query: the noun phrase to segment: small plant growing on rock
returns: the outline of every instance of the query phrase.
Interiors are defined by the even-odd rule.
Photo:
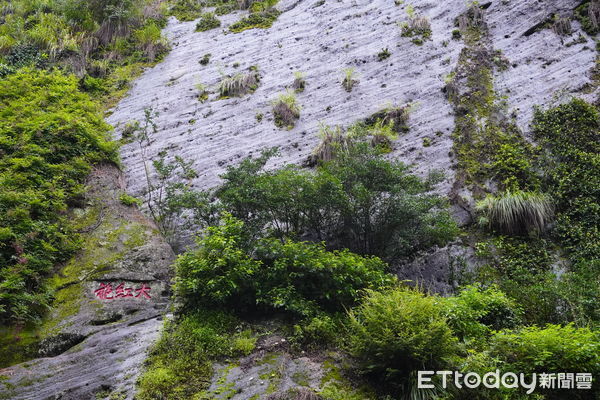
[[[206,53],[199,61],[199,63],[202,65],[208,65],[209,62],[212,55],[210,53]]]
[[[221,21],[216,17],[214,13],[203,13],[200,20],[196,26],[196,32],[202,32],[217,28],[221,26]]]
[[[572,32],[572,28],[570,19],[565,17],[557,17],[553,25],[553,29],[556,34],[560,36],[566,36],[571,34]]]
[[[400,26],[402,31],[400,36],[407,37],[413,37],[412,42],[418,45],[422,45],[425,41],[431,39],[431,25],[427,17],[422,16],[415,14],[414,9],[411,7],[407,8],[408,22],[401,23]]]
[[[391,55],[391,53],[388,48],[384,48],[378,53],[377,58],[378,56],[378,61],[383,61],[390,57]]]
[[[219,90],[221,98],[225,98],[235,96],[242,96],[246,94],[251,93],[257,89],[260,81],[260,76],[256,67],[251,67],[249,71],[245,73],[239,73],[228,77],[224,77],[219,86]]]
[[[353,88],[358,82],[359,81],[355,79],[356,74],[355,73],[355,69],[353,68],[348,68],[344,70],[344,77],[342,81],[342,85],[344,89],[348,92],[351,92]]]
[[[199,83],[195,85],[195,86],[198,91],[198,97],[199,101],[203,103],[204,102],[208,99],[209,91],[208,93],[207,88],[204,84],[200,83]]]
[[[506,234],[527,234],[533,232],[542,233],[554,216],[554,207],[548,195],[531,192],[518,191],[512,192],[508,191],[498,196],[488,196],[477,204],[477,211],[481,213],[480,224],[486,226],[490,229]]]
[[[300,107],[297,103],[295,92],[289,90],[285,93],[279,95],[277,99],[273,103],[273,113],[276,126],[280,128],[286,128],[290,129],[294,127],[296,121],[300,116]]]
[[[300,93],[304,91],[305,89],[306,83],[303,72],[297,71],[295,72],[294,73],[294,81],[292,85],[292,87],[295,91],[296,93]]]
[[[321,124],[319,134],[321,141],[319,145],[314,149],[308,161],[309,165],[313,166],[323,162],[328,162],[332,160],[341,153],[347,153],[351,140],[342,130],[338,125],[334,128],[324,124]]]
[[[127,193],[123,193],[119,196],[119,200],[123,205],[130,206],[141,206],[143,202],[139,199],[129,195]]]
[[[374,147],[378,147],[387,152],[392,151],[392,142],[398,139],[398,134],[393,130],[394,123],[390,121],[389,123],[384,123],[384,121],[380,120],[371,128],[369,133],[372,137],[371,143]]]

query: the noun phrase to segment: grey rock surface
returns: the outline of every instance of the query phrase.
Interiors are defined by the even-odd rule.
[[[124,183],[121,172],[114,165],[104,165],[95,169],[89,177],[86,207],[75,212],[73,218],[82,221],[82,229],[86,230],[83,250],[61,270],[55,278],[60,282],[52,312],[40,329],[41,342],[39,348],[40,358],[2,370],[7,379],[0,393],[0,398],[21,399],[102,399],[114,395],[121,399],[132,398],[137,377],[149,346],[158,338],[168,303],[169,293],[170,267],[175,255],[156,229],[137,208],[121,204],[119,197],[124,191]],[[149,288],[145,295],[140,288]],[[96,291],[110,286],[111,290]]]

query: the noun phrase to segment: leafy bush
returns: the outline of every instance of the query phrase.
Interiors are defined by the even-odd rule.
[[[544,232],[548,224],[552,221],[554,214],[554,207],[549,196],[544,194],[529,192],[517,191],[515,192],[507,191],[498,196],[488,196],[483,200],[477,203],[477,209],[482,215],[481,224],[486,225],[491,229],[506,234],[523,234]]]
[[[288,90],[285,94],[280,94],[276,100],[272,104],[275,123],[277,127],[292,129],[296,121],[300,116],[300,111],[301,109],[297,102],[296,96],[293,91]]]
[[[265,238],[252,243],[242,222],[226,214],[223,225],[209,228],[207,236],[198,241],[198,249],[181,256],[176,263],[177,279],[176,290],[188,305],[201,304],[225,305],[240,311],[281,310],[304,316],[312,315],[319,311],[339,311],[354,304],[363,289],[385,287],[393,282],[393,278],[385,273],[386,264],[376,258],[365,258],[346,251],[327,252],[323,245]]]
[[[475,286],[467,286],[456,296],[445,299],[445,314],[448,320],[448,324],[459,338],[473,338],[479,340],[493,331],[508,328],[514,328],[520,324],[522,311],[516,303],[495,287],[483,290]]]
[[[150,61],[154,61],[157,57],[166,52],[168,48],[168,42],[162,35],[160,27],[155,22],[151,22],[134,32],[134,36],[142,50],[146,58]]]
[[[535,373],[590,373],[596,377],[600,371],[600,337],[598,333],[586,328],[577,328],[572,325],[548,325],[544,327],[531,326],[514,331],[500,331],[492,337],[489,352],[491,357],[499,359],[502,363],[500,369],[505,371],[522,372],[526,374]],[[592,393],[584,393],[582,398],[595,398]],[[599,391],[597,385],[592,385],[593,392],[597,395]]]
[[[382,380],[391,388],[402,389],[409,385],[409,376],[413,370],[439,370],[448,365],[448,361],[456,354],[457,342],[444,316],[443,310],[439,298],[426,296],[416,290],[401,288],[396,288],[388,291],[380,292],[370,291],[362,304],[349,313],[348,351],[357,359],[361,371]]]
[[[221,26],[221,21],[216,17],[214,13],[203,13],[199,21],[196,26],[196,31],[202,32],[217,28]]]
[[[294,166],[288,166],[276,171],[261,171],[273,152],[256,159],[247,159],[236,167],[230,167],[222,177],[225,181],[216,194],[225,209],[245,222],[252,232],[262,232],[268,228],[277,237],[292,237],[300,235],[317,240],[325,240],[332,248],[347,248],[360,254],[373,254],[385,257],[406,257],[421,249],[445,243],[457,234],[456,225],[447,211],[445,202],[441,197],[427,193],[431,187],[431,182],[423,181],[407,172],[407,167],[399,162],[386,160],[367,144],[361,145],[357,144],[332,161],[319,166],[315,172],[306,171]]]
[[[0,191],[0,303],[0,320],[29,320],[38,317],[48,303],[48,297],[44,290],[44,277],[56,263],[65,260],[77,249],[78,237],[70,228],[65,214],[69,206],[76,203],[84,190],[83,183],[93,164],[105,160],[116,160],[115,146],[108,142],[109,126],[103,121],[99,106],[79,91],[77,79],[57,71],[47,72],[24,69],[0,80]]]
[[[142,203],[141,200],[129,195],[126,193],[122,193],[119,197],[120,202],[125,205],[130,206],[141,206]]]

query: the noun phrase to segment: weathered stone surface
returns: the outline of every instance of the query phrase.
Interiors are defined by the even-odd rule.
[[[458,286],[460,278],[463,273],[473,271],[478,261],[472,248],[458,244],[454,244],[441,248],[436,248],[408,262],[395,264],[391,267],[400,280],[405,280],[412,285],[417,285],[421,287],[426,291],[443,295],[449,295],[453,293]]]
[[[40,358],[1,371],[8,379],[0,392],[0,398],[21,399],[101,399],[117,392],[123,399],[133,397],[133,387],[149,346],[158,336],[168,301],[170,268],[174,255],[170,247],[158,234],[154,226],[138,209],[120,204],[119,195],[125,191],[121,173],[114,165],[104,165],[95,169],[88,179],[89,190],[86,199],[86,207],[73,213],[77,224],[81,221],[81,231],[86,231],[84,249],[51,280],[57,288],[55,303],[51,314],[39,330],[41,340],[39,351]],[[117,286],[122,283],[124,288],[131,287],[138,290],[143,284],[150,288],[147,299],[142,293],[133,290],[130,297],[117,297]],[[112,293],[106,294],[109,299],[101,300],[94,292],[102,285],[112,285]]]

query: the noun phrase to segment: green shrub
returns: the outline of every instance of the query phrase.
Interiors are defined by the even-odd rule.
[[[490,229],[506,234],[523,234],[544,232],[548,224],[552,221],[554,214],[554,207],[549,196],[545,194],[519,191],[515,192],[507,191],[498,196],[488,196],[483,200],[477,203],[477,210],[482,214],[481,225],[487,225]]]
[[[250,15],[231,25],[228,29],[232,32],[237,33],[244,31],[244,30],[260,28],[261,29],[267,29],[271,27],[278,17],[280,13],[277,9],[273,8],[266,11],[259,12],[255,13],[251,13]]]
[[[141,48],[147,60],[151,62],[166,52],[168,48],[168,44],[167,39],[163,37],[160,27],[155,22],[150,22],[133,33],[134,37],[138,44],[139,48]]]
[[[534,116],[534,135],[549,152],[549,158],[542,158],[539,165],[547,171],[548,178],[545,183],[548,193],[551,193],[557,204],[557,232],[562,244],[570,253],[571,258],[575,261],[582,260],[600,260],[600,176],[597,172],[600,167],[600,114],[594,106],[576,98],[571,102],[546,111],[537,110]]]
[[[362,304],[349,313],[348,351],[358,361],[360,371],[383,381],[390,388],[407,390],[410,385],[409,375],[415,370],[439,370],[448,365],[448,361],[457,353],[457,342],[444,316],[443,308],[438,298],[427,296],[415,290],[403,288],[397,288],[384,292],[370,291]]]
[[[462,339],[473,339],[480,340],[494,330],[517,327],[520,323],[522,311],[516,303],[495,287],[483,290],[475,286],[467,286],[461,290],[458,295],[445,299],[445,313],[449,325],[457,336]]]
[[[168,9],[169,15],[175,16],[178,20],[183,21],[192,21],[200,17],[202,11],[203,5],[203,1],[199,0],[176,0],[171,6],[169,10]]]
[[[141,206],[142,202],[140,199],[134,197],[129,195],[126,193],[122,193],[119,197],[120,202],[125,205],[130,206]]]
[[[340,311],[345,306],[352,306],[357,300],[362,289],[377,288],[391,284],[394,280],[385,273],[386,264],[376,258],[365,258],[346,251],[328,252],[323,245],[288,241],[282,242],[276,239],[262,239],[255,243],[249,243],[243,223],[226,214],[223,226],[209,228],[207,236],[198,241],[198,249],[180,256],[176,264],[177,277],[176,290],[188,305],[201,304],[226,305],[237,310],[281,310],[304,316],[311,315],[319,311]]]
[[[224,182],[216,193],[224,208],[243,221],[252,232],[261,232],[269,228],[276,237],[293,237],[303,234],[326,241],[337,248],[346,248],[361,254],[373,254],[384,257],[404,257],[436,244],[442,245],[457,234],[457,228],[446,208],[446,202],[438,196],[428,193],[431,184],[409,174],[406,166],[399,162],[382,159],[381,154],[367,144],[361,145],[349,146],[348,152],[340,152],[334,160],[320,165],[314,173],[291,165],[275,171],[261,171],[273,152],[256,159],[247,159],[238,166],[229,168],[223,176]]]
[[[513,331],[501,331],[493,336],[490,345],[490,354],[503,361],[506,370],[528,373],[557,372],[585,372],[597,375],[600,371],[600,337],[598,333],[586,328],[577,328],[572,325],[561,326],[557,325],[548,325],[544,327],[532,326]]]
[[[196,32],[202,32],[217,28],[221,26],[221,21],[216,17],[214,13],[203,13],[199,21],[196,26]]]
[[[84,189],[83,183],[93,164],[106,160],[116,160],[115,145],[108,142],[109,127],[103,120],[99,106],[78,90],[78,80],[73,76],[66,76],[57,71],[48,72],[23,69],[0,80],[0,197],[0,307],[0,320],[30,320],[40,316],[50,300],[44,288],[44,277],[56,263],[66,260],[78,247],[78,235],[70,228],[66,211],[80,199]]]

